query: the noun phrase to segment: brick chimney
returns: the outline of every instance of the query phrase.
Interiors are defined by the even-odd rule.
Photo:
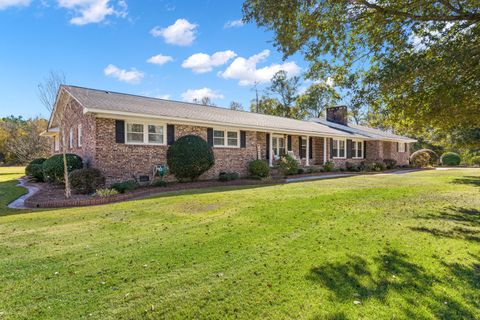
[[[326,114],[327,112],[326,120],[332,122],[343,125],[348,125],[348,116],[347,107],[345,106],[336,106],[334,107],[329,107],[328,106]]]

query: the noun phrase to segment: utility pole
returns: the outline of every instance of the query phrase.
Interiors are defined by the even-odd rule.
[[[259,81],[255,81],[253,85],[252,90],[255,90],[256,99],[256,103],[255,112],[258,113],[259,113],[259,109],[258,102],[259,104],[258,95],[258,87]]]

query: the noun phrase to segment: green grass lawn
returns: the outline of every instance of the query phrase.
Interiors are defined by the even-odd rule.
[[[271,186],[218,188],[176,193],[140,200],[102,206],[67,209],[20,211],[0,209],[0,319],[72,319],[76,318],[103,319],[173,318],[220,319],[231,318],[256,319],[480,319],[480,169],[457,170],[416,172],[407,174],[364,176]],[[3,169],[0,178],[1,206],[22,193],[11,180],[20,174]]]

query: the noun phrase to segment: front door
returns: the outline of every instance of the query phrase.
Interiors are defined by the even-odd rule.
[[[284,136],[272,136],[272,147],[275,160],[281,158],[279,157],[285,154],[285,140]]]

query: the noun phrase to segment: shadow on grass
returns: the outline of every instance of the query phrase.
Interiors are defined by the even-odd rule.
[[[476,176],[466,176],[462,178],[453,179],[452,183],[457,184],[467,184],[476,186],[480,186],[480,177]]]
[[[401,296],[405,303],[390,306],[396,310],[396,317],[412,319],[420,317],[415,310],[420,308],[429,310],[435,317],[447,319],[474,319],[475,317],[465,304],[454,300],[434,289],[434,286],[443,280],[410,260],[408,256],[396,250],[387,249],[385,253],[374,258],[372,264],[360,256],[349,256],[347,262],[326,263],[318,266],[312,267],[306,278],[327,288],[339,303],[353,303],[354,299],[365,303],[372,300],[388,305],[388,300],[392,295]],[[474,271],[460,265],[452,265],[445,267],[453,276],[467,281],[471,287],[477,286],[478,273],[475,277]],[[347,319],[343,313],[336,313],[322,318],[333,319]],[[474,299],[467,302],[471,304]]]

